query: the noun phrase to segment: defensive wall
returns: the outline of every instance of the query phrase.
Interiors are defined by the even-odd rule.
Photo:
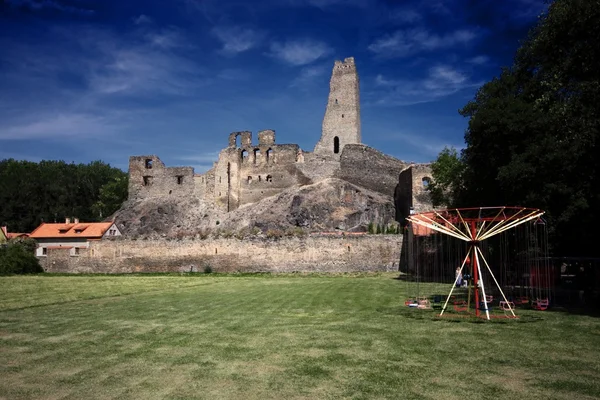
[[[403,235],[312,235],[299,237],[236,239],[232,238],[167,240],[161,239],[147,240],[117,239],[92,242],[88,249],[82,249],[79,255],[74,256],[67,250],[49,249],[46,257],[39,257],[40,263],[46,272],[77,273],[188,272],[202,272],[207,265],[215,272],[359,272],[398,271]]]

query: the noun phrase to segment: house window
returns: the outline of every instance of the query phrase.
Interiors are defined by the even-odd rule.
[[[115,236],[116,232],[116,230],[114,229],[110,229],[109,232],[109,236]]]
[[[59,233],[61,234],[65,234],[67,233],[69,229],[59,229]]]
[[[152,169],[152,165],[153,163],[152,159],[146,159],[145,162],[145,168],[148,169]]]
[[[177,184],[180,185],[183,183],[183,176],[177,176]]]
[[[337,154],[339,153],[339,139],[336,135],[336,137],[334,137],[334,153]]]
[[[152,183],[152,177],[150,176],[144,176],[143,179],[143,186],[150,186]]]
[[[43,247],[45,248],[42,248],[42,255],[45,256],[47,255],[47,248]]]
[[[82,233],[83,231],[83,229],[75,229],[75,233]]]
[[[429,185],[431,180],[430,179],[429,177],[425,177],[423,178],[422,179],[422,184],[423,188],[428,188]]]
[[[252,183],[252,176],[248,176],[247,179],[248,184]]]
[[[72,250],[71,255],[74,256],[79,256],[80,254],[80,248],[76,247],[75,246]]]

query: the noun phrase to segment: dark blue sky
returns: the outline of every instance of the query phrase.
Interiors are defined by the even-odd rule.
[[[0,158],[37,160],[56,159],[85,163],[100,159],[126,170],[129,155],[156,154],[168,165],[193,165],[199,173],[209,168],[232,131],[249,130],[276,129],[278,143],[296,143],[310,152],[319,139],[333,61],[354,56],[361,80],[362,142],[403,160],[422,162],[433,160],[444,145],[462,146],[466,121],[456,111],[472,98],[480,85],[500,73],[500,67],[510,65],[515,51],[546,6],[543,0],[437,0],[408,1],[354,0],[6,0],[0,4]]]

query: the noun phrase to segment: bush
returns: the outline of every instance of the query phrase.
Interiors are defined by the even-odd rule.
[[[23,244],[19,242],[9,242],[8,244],[0,246],[0,274],[22,274],[39,273],[44,272],[38,260],[30,250],[29,252],[27,243]]]
[[[368,225],[368,233],[371,234],[375,234],[376,232],[376,228],[374,223],[372,222],[371,221]]]

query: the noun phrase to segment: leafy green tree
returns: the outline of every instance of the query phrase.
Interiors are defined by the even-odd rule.
[[[38,260],[30,250],[22,243],[10,241],[7,245],[0,245],[0,274],[26,274],[43,272]]]
[[[458,154],[457,150],[453,147],[449,148],[445,147],[440,153],[435,161],[431,165],[433,180],[426,188],[430,193],[433,205],[436,206],[454,206],[464,188],[462,184],[465,166]]]
[[[126,198],[128,194],[128,176],[117,176],[112,180],[103,185],[100,189],[98,201],[92,205],[92,210],[98,219],[103,219],[112,214],[119,209]]]
[[[0,161],[0,223],[6,224],[11,231],[30,232],[42,222],[60,222],[66,217],[78,217],[83,221],[97,221],[101,219],[98,212],[92,206],[100,200],[100,190],[105,184],[118,179],[127,180],[126,173],[100,161],[95,161],[88,164],[68,164],[63,161],[42,161],[38,163],[9,159]],[[107,203],[106,210],[110,211],[118,201],[113,198],[110,202],[105,198]],[[127,192],[115,188],[114,193],[125,200]],[[110,198],[110,188],[104,196]]]
[[[563,255],[596,255],[594,231],[600,221],[600,160],[598,146],[600,131],[600,64],[600,28],[600,0],[555,0],[517,52],[513,65],[480,89],[473,100],[459,112],[470,120],[465,137],[466,147],[461,156],[464,168],[458,182],[465,188],[452,200],[458,205],[517,205],[541,208],[546,211],[554,252]]]

